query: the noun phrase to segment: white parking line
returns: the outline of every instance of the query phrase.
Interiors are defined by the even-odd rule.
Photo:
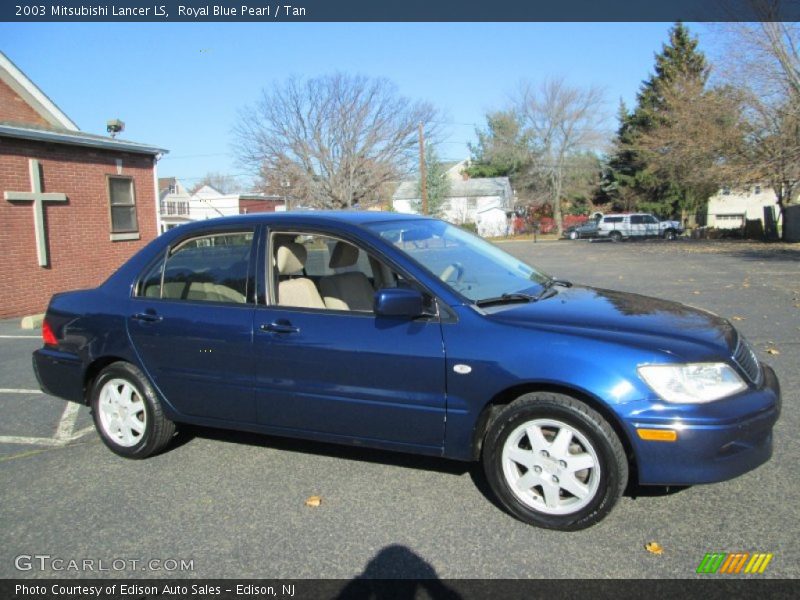
[[[5,444],[19,444],[32,445],[55,446],[62,446],[66,444],[66,440],[59,440],[51,438],[35,437],[9,436],[0,436],[0,443]]]
[[[0,335],[0,339],[41,339],[41,336],[21,335]]]
[[[0,436],[0,444],[13,444],[34,445],[56,447],[64,446],[94,431],[94,427],[90,426],[77,431],[74,430],[81,405],[73,402],[67,402],[56,429],[54,436],[50,438],[44,437],[18,436]],[[39,390],[11,389],[0,389],[0,393],[43,393]]]
[[[55,434],[54,438],[58,440],[65,440],[70,439],[74,429],[75,423],[77,419],[80,405],[72,402],[68,402],[64,410]]]
[[[37,389],[27,389],[5,388],[0,388],[0,393],[19,394],[42,394],[43,392]]]

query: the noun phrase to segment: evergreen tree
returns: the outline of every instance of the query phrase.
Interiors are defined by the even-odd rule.
[[[637,145],[640,138],[668,124],[669,119],[667,98],[675,86],[691,82],[696,89],[702,90],[708,79],[709,71],[704,54],[697,50],[698,41],[681,22],[677,22],[669,32],[669,42],[663,45],[661,52],[655,56],[655,71],[642,85],[637,97],[637,104],[630,113],[624,106],[620,106],[620,123],[615,142],[615,150],[609,161],[609,167],[605,175],[604,187],[613,201],[624,209],[638,208],[655,212],[665,217],[696,206],[699,200],[693,192],[647,168],[647,162]]]
[[[450,183],[445,166],[440,160],[434,146],[428,144],[425,149],[426,186],[428,205],[428,214],[437,217],[441,215],[450,192]],[[418,178],[417,187],[417,192],[420,197],[420,199],[413,202],[413,207],[417,212],[421,212],[422,207],[421,198],[421,178]]]
[[[483,130],[475,130],[479,142],[473,146],[470,142],[469,146],[472,156],[472,164],[465,171],[472,177],[498,177],[507,176],[513,179],[522,173],[530,162],[530,150],[528,140],[517,115],[510,111],[493,111],[486,115],[487,127]]]

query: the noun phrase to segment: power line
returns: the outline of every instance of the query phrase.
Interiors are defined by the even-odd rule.
[[[230,156],[230,153],[212,153],[208,154],[182,155],[173,156],[171,155],[167,155],[162,158],[162,160],[170,160],[179,159],[198,158],[219,156]]]

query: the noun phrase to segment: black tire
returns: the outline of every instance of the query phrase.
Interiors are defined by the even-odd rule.
[[[483,466],[488,481],[498,500],[515,517],[533,526],[566,531],[580,530],[599,522],[611,511],[626,487],[628,476],[628,464],[625,450],[611,426],[594,410],[582,402],[565,395],[547,392],[525,394],[505,407],[489,425],[482,449]],[[554,441],[563,428],[569,435],[565,454],[558,454]],[[528,436],[531,428],[543,435],[541,439],[553,452],[552,456],[536,447],[541,445]],[[522,464],[504,457],[504,449],[529,457],[528,469]],[[509,477],[522,479],[526,476],[532,477],[521,491],[509,481]],[[574,467],[580,461],[593,461],[594,465],[578,471],[569,470],[569,461]],[[560,486],[573,487],[576,481],[586,493],[581,497]],[[555,502],[548,504],[545,486],[551,490]]]
[[[620,232],[616,231],[612,231],[609,235],[609,239],[610,238],[612,242],[618,242],[622,241],[622,235]]]
[[[674,241],[677,237],[676,231],[675,230],[670,228],[665,230],[663,235],[664,239],[670,241]]]
[[[110,450],[121,456],[134,459],[143,459],[161,451],[170,443],[175,431],[174,423],[165,417],[160,403],[153,389],[142,372],[132,364],[120,361],[113,363],[101,371],[91,386],[90,404],[95,426],[102,440]],[[121,427],[114,433],[114,423],[120,424],[120,409],[114,405],[114,391],[118,397],[128,394],[138,410],[125,411],[125,416],[135,412],[132,417],[141,423],[142,431],[137,433],[127,426],[129,435],[126,439]]]
[[[576,231],[573,231],[569,233],[569,239],[574,240],[576,240],[580,238],[580,234]]]

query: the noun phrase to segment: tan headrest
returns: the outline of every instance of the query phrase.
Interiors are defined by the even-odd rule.
[[[333,269],[349,267],[355,264],[358,258],[359,251],[356,247],[344,242],[340,241],[335,244],[329,263],[329,267]]]
[[[306,249],[303,245],[293,242],[289,242],[279,247],[276,256],[276,265],[280,275],[290,275],[302,271],[304,267],[307,257],[307,253]]]

